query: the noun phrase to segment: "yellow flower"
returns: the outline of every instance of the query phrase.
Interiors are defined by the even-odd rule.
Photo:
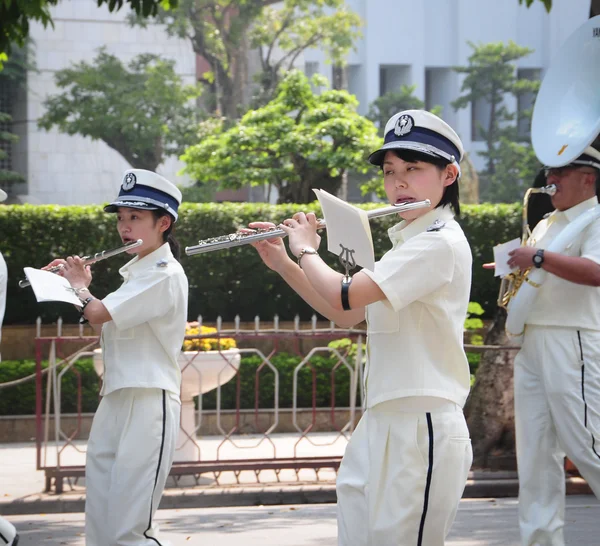
[[[185,339],[183,345],[183,351],[200,351],[225,350],[237,347],[234,338],[197,338],[195,339]],[[195,336],[199,335],[212,334],[217,332],[217,328],[202,326],[196,321],[194,322],[188,322],[186,325],[186,336]]]

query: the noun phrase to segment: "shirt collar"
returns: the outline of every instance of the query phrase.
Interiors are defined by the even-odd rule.
[[[120,274],[124,279],[126,279],[152,267],[161,259],[165,259],[169,260],[173,258],[169,243],[164,243],[162,246],[144,257],[140,259],[137,255],[118,270]]]
[[[388,235],[393,243],[402,243],[423,232],[437,220],[447,222],[453,219],[454,215],[449,205],[447,205],[429,211],[422,216],[417,218],[408,224],[403,220],[388,230]]]
[[[555,217],[555,220],[564,217],[568,222],[572,222],[579,216],[589,209],[593,208],[595,206],[599,203],[597,196],[594,196],[564,211],[555,211],[551,214]]]

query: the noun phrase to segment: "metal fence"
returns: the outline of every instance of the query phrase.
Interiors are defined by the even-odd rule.
[[[362,409],[363,396],[363,350],[364,330],[337,329],[332,322],[328,327],[319,327],[315,316],[309,324],[301,324],[298,319],[283,328],[276,317],[266,326],[257,318],[251,328],[241,328],[237,318],[233,328],[224,329],[219,318],[216,324],[217,332],[185,337],[189,340],[233,338],[237,348],[207,352],[202,350],[182,352],[180,360],[182,375],[182,409],[179,439],[171,476],[175,485],[188,485],[240,483],[242,473],[250,474],[255,482],[260,482],[264,474],[267,481],[296,481],[319,480],[324,471],[330,479],[339,466],[344,449]],[[60,320],[55,336],[40,336],[40,327],[35,339],[36,361],[36,429],[37,469],[45,471],[47,491],[63,492],[65,478],[72,487],[85,473],[85,420],[82,411],[82,386],[80,374],[74,365],[79,359],[92,357],[98,374],[102,375],[102,362],[96,337],[62,335]],[[292,408],[280,408],[282,377],[273,357],[284,352],[293,355],[299,360],[292,371]],[[63,404],[63,379],[73,373],[77,387],[77,410],[74,423],[70,415],[68,428],[61,410]],[[317,390],[325,375],[317,373],[315,362],[322,355],[328,356],[327,386],[330,402],[327,408],[317,407]],[[253,366],[254,408],[242,408],[242,368]],[[336,405],[336,376],[348,374],[348,399]],[[329,342],[349,337],[356,344],[351,358],[348,346],[344,351],[328,346]],[[223,408],[223,392],[226,384],[230,390],[235,385],[234,407]],[[260,394],[272,389],[272,407],[260,407]],[[210,391],[216,391],[216,408],[207,411],[204,401]],[[303,373],[305,384],[310,376],[310,404],[306,404],[307,394],[301,387],[300,377]],[[73,341],[82,345],[76,352],[65,354],[64,346],[73,347]],[[41,366],[45,354],[48,358],[48,368]],[[209,430],[210,435],[200,435],[203,429]],[[289,391],[289,376],[285,386]],[[248,356],[254,356],[252,365]],[[298,401],[305,400],[304,407]]]

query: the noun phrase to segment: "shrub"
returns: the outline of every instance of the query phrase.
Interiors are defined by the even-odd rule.
[[[37,304],[31,289],[18,289],[18,282],[23,276],[23,266],[42,267],[54,258],[75,254],[90,254],[121,246],[116,232],[114,215],[104,213],[100,206],[9,205],[0,207],[0,232],[2,236],[2,250],[8,266],[9,278],[5,324],[33,323],[38,315],[46,323],[55,321],[61,315],[66,322],[77,322],[78,314],[71,305],[52,303]],[[215,320],[218,315],[231,322],[237,314],[243,320],[251,320],[257,315],[269,319],[277,313],[281,320],[292,320],[296,314],[307,320],[314,312],[285,283],[280,276],[264,267],[253,247],[245,246],[189,257],[184,255],[181,260],[189,279],[189,318],[193,320],[202,315],[205,321]],[[473,250],[473,287],[470,300],[479,302],[489,317],[494,310],[499,285],[492,273],[482,269],[482,263],[492,260],[494,245],[516,237],[520,232],[520,205],[464,205],[460,221]],[[295,205],[188,203],[180,207],[180,219],[177,224],[177,237],[183,246],[194,244],[199,239],[231,233],[253,220],[281,221],[299,210],[318,211],[317,204]],[[121,282],[118,270],[128,258],[125,254],[94,264],[93,292],[100,297],[118,288]],[[397,220],[388,215],[370,223],[377,259],[391,246],[386,230]],[[327,240],[323,240],[321,255],[332,267],[339,269],[337,256],[325,251]],[[368,204],[360,206],[370,210],[382,205]],[[23,244],[24,241],[36,241],[33,245]]]

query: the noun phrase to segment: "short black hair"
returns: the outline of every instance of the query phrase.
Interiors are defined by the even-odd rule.
[[[434,165],[442,172],[451,162],[443,158],[432,156],[428,154],[412,150],[402,149],[389,149],[395,156],[404,161],[409,163],[424,162]],[[459,187],[458,180],[460,175],[459,174],[451,185],[445,187],[442,197],[436,208],[450,205],[455,215],[460,217]],[[380,167],[383,171],[383,162]]]

